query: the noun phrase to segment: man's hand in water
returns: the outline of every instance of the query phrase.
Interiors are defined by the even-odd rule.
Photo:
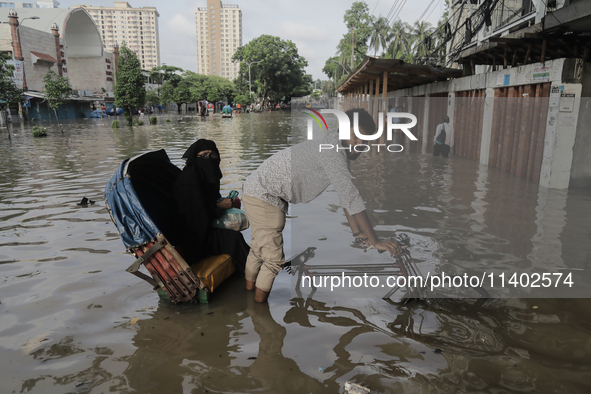
[[[356,236],[354,233],[355,239],[355,243],[358,243],[361,247],[366,248],[370,246],[367,235],[360,231]]]
[[[395,256],[399,255],[402,251],[402,249],[399,244],[395,241],[393,239],[389,238],[390,239],[381,239],[374,243],[373,245],[376,249],[380,250],[389,251],[391,254],[391,256]]]

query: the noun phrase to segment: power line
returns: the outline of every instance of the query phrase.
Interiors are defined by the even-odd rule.
[[[391,16],[392,16],[394,11],[398,5],[398,2],[399,4],[400,0],[395,0],[386,18],[390,21]]]
[[[378,4],[379,4],[380,0],[378,0],[375,6],[374,5],[374,9],[371,14],[373,15],[376,9]]]
[[[400,13],[402,10],[407,1],[408,0],[402,0],[400,7],[398,7],[397,11],[394,17],[393,16],[393,21],[394,21],[399,17]]]
[[[417,22],[420,23],[422,19],[425,15],[429,9],[435,2],[437,0],[432,0],[426,8],[418,19]]]
[[[425,20],[429,20],[428,19],[433,12],[436,8],[438,4],[439,4],[441,0],[439,0],[436,5],[436,6],[433,7],[431,11],[425,18]]]

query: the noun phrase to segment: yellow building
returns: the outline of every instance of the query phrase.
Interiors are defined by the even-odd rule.
[[[218,75],[233,81],[238,75],[240,63],[233,63],[231,60],[238,47],[242,46],[242,13],[238,5],[224,4],[219,0],[207,0],[207,7],[199,7],[196,13],[196,24],[198,73],[206,75]]]
[[[142,69],[149,70],[160,65],[159,35],[158,22],[159,13],[155,7],[132,8],[127,1],[114,1],[114,7],[79,5],[71,8],[84,8],[91,16],[95,22],[101,34],[105,50],[112,52],[115,44],[121,46],[123,41],[138,56]]]

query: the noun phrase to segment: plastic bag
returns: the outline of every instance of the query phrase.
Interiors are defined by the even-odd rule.
[[[249,227],[249,222],[247,217],[245,211],[235,208],[230,208],[225,211],[220,218],[213,221],[212,226],[217,228],[226,229],[237,231],[243,231]]]

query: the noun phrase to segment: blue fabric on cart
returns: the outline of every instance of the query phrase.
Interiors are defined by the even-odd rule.
[[[167,213],[165,208],[169,205],[163,198],[156,201],[151,201],[152,194],[158,197],[158,193],[150,193],[149,190],[142,194],[145,207],[141,202],[130,175],[130,169],[136,164],[143,170],[147,172],[146,176],[150,177],[150,167],[162,167],[172,174],[178,174],[181,170],[172,164],[164,150],[160,150],[143,154],[133,158],[124,160],[107,184],[105,190],[105,198],[124,245],[128,248],[136,246],[152,240],[162,233],[166,224]],[[165,181],[170,182],[170,178]]]

